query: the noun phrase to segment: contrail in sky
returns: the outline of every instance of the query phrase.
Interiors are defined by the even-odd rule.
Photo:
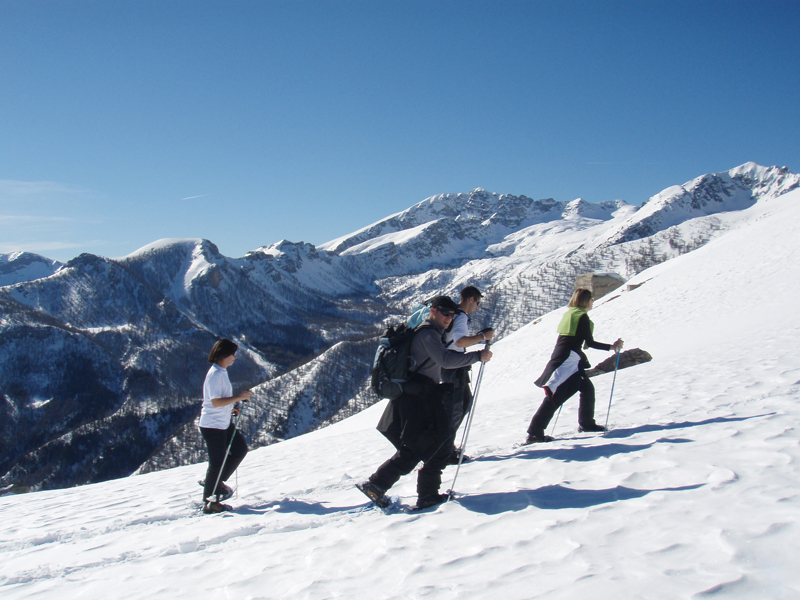
[[[181,199],[183,200],[187,200],[199,198],[205,197],[207,195],[199,195],[195,196],[192,196]]]

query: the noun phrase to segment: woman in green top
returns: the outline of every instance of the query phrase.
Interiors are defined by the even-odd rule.
[[[623,348],[623,341],[619,338],[613,345],[596,342],[593,338],[593,324],[588,315],[593,305],[592,291],[578,288],[574,293],[568,305],[568,309],[558,327],[559,336],[555,348],[545,369],[535,384],[545,390],[545,398],[530,423],[525,444],[552,441],[551,437],[545,435],[545,430],[556,411],[565,401],[577,392],[580,392],[579,419],[579,431],[604,431],[605,429],[594,421],[595,388],[585,373],[590,364],[582,348],[589,347],[602,350],[614,350],[618,352]]]

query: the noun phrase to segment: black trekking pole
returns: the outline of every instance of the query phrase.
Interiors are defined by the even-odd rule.
[[[462,438],[459,454],[459,458],[457,468],[450,488],[448,492],[448,503],[455,493],[455,484],[462,464],[469,432],[474,415],[483,374],[486,362],[481,362],[481,364],[475,386],[475,390],[473,395],[472,404],[467,420]],[[487,340],[484,350],[488,350],[490,346],[491,342]]]
[[[611,403],[613,396],[615,381],[620,359],[620,352],[618,349],[616,352],[616,361],[612,383],[611,393],[610,394],[606,420],[605,427],[605,432],[607,432],[608,423],[609,419]]]
[[[234,423],[234,430],[229,444],[227,448],[223,462],[220,467],[216,482],[211,495],[216,495],[217,499],[219,499],[219,495],[217,492],[217,486],[218,486],[228,457],[238,428],[238,423],[242,413],[245,404],[248,400],[242,400],[242,407],[240,408]],[[208,498],[204,499],[208,502]]]

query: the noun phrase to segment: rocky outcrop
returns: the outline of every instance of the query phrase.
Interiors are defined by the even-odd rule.
[[[594,274],[582,274],[577,277],[575,284],[575,290],[582,289],[587,289],[591,291],[595,300],[597,300],[614,290],[620,287],[625,283],[625,279],[616,273],[596,273]]]
[[[619,358],[619,369],[623,369],[648,362],[652,360],[652,356],[646,351],[637,348],[621,352]],[[597,364],[594,368],[585,371],[589,377],[593,377],[615,371],[616,355],[614,355]]]

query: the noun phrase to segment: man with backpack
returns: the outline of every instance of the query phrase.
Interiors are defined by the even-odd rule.
[[[443,340],[443,335],[458,310],[458,306],[448,296],[437,296],[432,300],[429,318],[416,329],[410,345],[409,360],[413,366],[400,396],[390,401],[378,425],[378,429],[396,448],[396,453],[379,467],[367,481],[356,486],[378,506],[385,507],[390,503],[385,494],[402,476],[411,472],[421,460],[424,464],[418,475],[416,508],[423,509],[444,502],[448,496],[439,493],[442,471],[447,464],[452,450],[455,433],[442,401],[446,385],[440,385],[442,368],[453,369],[492,359],[489,350],[462,353],[449,350]]]
[[[457,352],[465,353],[468,346],[492,340],[494,331],[490,328],[486,328],[474,335],[469,335],[469,323],[471,315],[477,310],[480,305],[482,298],[481,292],[475,286],[467,286],[461,290],[458,314],[454,316],[451,327],[445,332],[444,340],[447,347]],[[450,413],[453,432],[457,431],[471,407],[473,398],[470,386],[470,374],[471,366],[466,366],[453,369],[442,369],[442,382],[452,383],[452,394],[447,394],[444,400],[445,406]],[[449,462],[451,464],[459,464],[459,450],[453,445]],[[469,460],[466,456],[461,460]]]

